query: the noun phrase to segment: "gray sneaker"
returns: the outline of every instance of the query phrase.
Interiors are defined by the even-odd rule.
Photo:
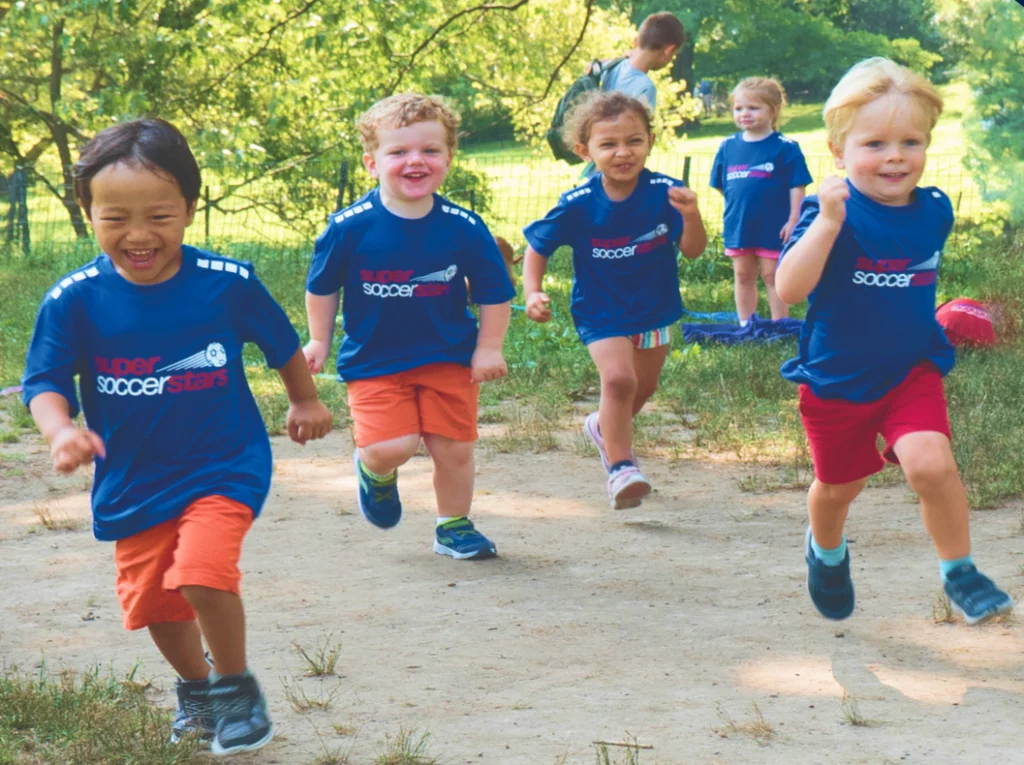
[[[209,696],[210,684],[208,680],[185,681],[179,678],[176,683],[177,709],[172,725],[170,740],[174,745],[190,734],[195,734],[200,742],[208,745],[213,740],[215,729],[215,720],[213,706]]]
[[[211,747],[212,754],[225,755],[241,752],[259,750],[273,739],[273,727],[267,709],[267,705],[256,679],[249,673],[221,676],[210,686],[209,695],[213,703],[216,720],[215,734]]]

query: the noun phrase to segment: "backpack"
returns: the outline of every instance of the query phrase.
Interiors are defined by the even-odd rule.
[[[617,58],[603,62],[596,60],[591,63],[588,72],[573,82],[557,104],[551,125],[546,134],[546,138],[556,159],[562,160],[571,165],[579,164],[584,161],[573,152],[573,148],[565,143],[562,132],[566,115],[580,98],[589,91],[601,89],[604,77],[622,62],[625,58]]]

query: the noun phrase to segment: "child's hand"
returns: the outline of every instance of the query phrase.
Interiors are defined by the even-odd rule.
[[[105,446],[99,435],[90,430],[77,428],[73,425],[67,425],[59,430],[52,438],[50,444],[50,450],[54,468],[58,473],[67,474],[74,472],[79,466],[91,462],[95,456],[105,458]]]
[[[303,353],[305,357],[309,371],[313,374],[317,374],[322,370],[330,350],[330,344],[320,340],[310,340],[303,348]]]
[[[548,321],[553,317],[549,306],[550,302],[549,296],[542,292],[533,292],[528,295],[526,301],[526,313],[528,317],[535,322],[544,323]]]
[[[797,221],[787,221],[787,222],[780,231],[780,238],[783,245],[788,242],[796,225]]]
[[[818,187],[817,193],[819,201],[820,213],[822,217],[837,223],[845,222],[846,213],[845,202],[849,197],[849,188],[844,180],[836,176],[829,176],[822,180]]]
[[[471,361],[471,382],[485,382],[495,380],[508,375],[507,366],[500,349],[477,347]]]
[[[672,207],[682,214],[684,217],[699,214],[697,203],[697,195],[693,190],[687,187],[669,187],[668,190],[669,201]]]
[[[289,408],[287,416],[287,425],[289,437],[295,442],[304,445],[307,441],[319,439],[325,436],[332,428],[333,417],[325,405],[319,399],[313,398],[302,401],[292,403]]]

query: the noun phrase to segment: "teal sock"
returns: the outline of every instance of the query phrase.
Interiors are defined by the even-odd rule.
[[[839,546],[833,549],[825,549],[820,547],[812,535],[811,542],[811,546],[814,554],[824,565],[834,567],[840,565],[845,558],[847,550],[847,542],[844,535]]]
[[[940,560],[940,573],[943,580],[946,579],[951,571],[961,565],[974,565],[973,559],[971,555],[968,555],[964,557],[951,560]]]

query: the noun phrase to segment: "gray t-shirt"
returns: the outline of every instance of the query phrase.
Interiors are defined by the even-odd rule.
[[[622,92],[645,103],[653,113],[656,105],[656,91],[655,86],[648,74],[634,67],[627,58],[605,75],[602,85],[603,90]]]

